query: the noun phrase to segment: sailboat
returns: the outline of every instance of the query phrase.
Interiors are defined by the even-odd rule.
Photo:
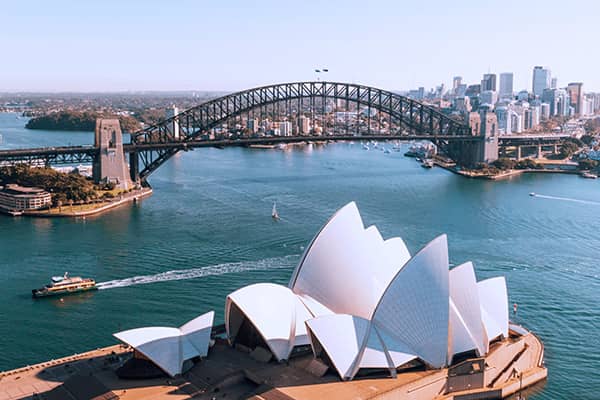
[[[276,207],[276,203],[274,201],[272,212],[272,216],[273,220],[279,220],[280,218],[277,211]]]

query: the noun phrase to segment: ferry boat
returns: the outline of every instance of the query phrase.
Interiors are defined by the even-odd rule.
[[[32,294],[34,298],[69,294],[91,290],[95,290],[97,289],[95,280],[90,278],[73,277],[69,277],[66,271],[63,277],[57,276],[51,278],[51,283],[41,288],[32,290]]]

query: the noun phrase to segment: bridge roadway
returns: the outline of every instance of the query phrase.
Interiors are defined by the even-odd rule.
[[[474,141],[481,140],[480,136],[464,136],[422,135],[329,135],[327,136],[290,136],[229,139],[220,139],[181,141],[175,141],[148,144],[140,143],[128,143],[123,145],[124,152],[131,154],[142,151],[149,151],[161,149],[184,150],[196,148],[216,147],[221,148],[225,147],[307,142],[330,141],[368,141],[372,140],[381,141],[395,140],[404,141],[437,139],[442,140]],[[93,146],[59,146],[55,147],[31,148],[0,150],[0,166],[18,162],[37,163],[47,165],[59,165],[89,163],[93,162],[98,155],[99,149]],[[509,136],[498,136],[500,146],[553,144],[563,139],[569,135],[511,135]]]
[[[215,147],[249,146],[251,145],[328,141],[367,141],[374,140],[378,141],[397,140],[403,141],[422,140],[431,140],[433,136],[427,135],[370,135],[366,136],[344,135],[331,135],[327,136],[291,136],[230,139],[221,139],[178,141],[146,144],[142,143],[130,143],[122,145],[124,152],[131,154],[142,151],[148,151],[162,149],[184,150],[196,148]],[[57,147],[0,150],[0,165],[20,162],[39,163],[43,161],[45,165],[56,165],[90,163],[98,156],[99,148],[92,146],[61,146]],[[469,141],[480,140],[479,136],[444,136],[440,135],[434,137],[441,140],[449,139]]]

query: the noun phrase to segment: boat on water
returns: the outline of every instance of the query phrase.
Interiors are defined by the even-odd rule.
[[[280,219],[279,215],[276,208],[276,203],[273,204],[272,215],[272,219],[276,221]]]
[[[530,191],[529,196],[534,197],[536,196],[536,193],[535,192],[531,192]]]
[[[584,172],[580,175],[584,178],[591,179],[597,179],[598,177],[599,176],[590,172]]]
[[[392,152],[388,149],[390,148],[384,148],[384,154],[389,154]]]
[[[365,150],[370,150],[369,146],[364,144],[363,144],[362,148]]]
[[[77,277],[69,277],[67,272],[62,277],[58,276],[52,277],[50,283],[41,288],[32,290],[32,294],[34,298],[53,296],[70,294],[97,289],[96,283],[94,279]]]
[[[422,167],[428,169],[433,167],[434,165],[433,160],[429,159],[424,159],[421,164]]]

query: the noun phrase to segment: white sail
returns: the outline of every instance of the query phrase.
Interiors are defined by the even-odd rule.
[[[272,217],[275,219],[279,219],[279,217],[276,207],[276,203],[274,203],[273,206],[272,213]]]

